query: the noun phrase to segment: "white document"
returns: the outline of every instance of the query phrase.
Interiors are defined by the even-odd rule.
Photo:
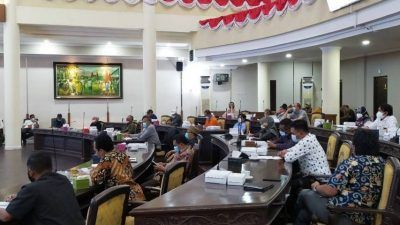
[[[0,202],[0,208],[5,209],[6,209],[9,204],[9,202]]]
[[[258,159],[263,160],[281,160],[282,158],[278,156],[258,156]]]

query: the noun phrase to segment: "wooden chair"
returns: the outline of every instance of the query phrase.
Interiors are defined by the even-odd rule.
[[[99,194],[92,199],[88,211],[86,225],[125,225],[127,213],[127,207],[130,190],[130,187],[127,185],[121,185],[109,188]],[[129,218],[128,220],[130,224],[133,224],[133,218]]]
[[[336,163],[337,157],[340,141],[340,134],[336,132],[333,132],[329,137],[326,150],[327,159],[331,168],[336,168]]]
[[[311,126],[314,126],[314,123],[316,119],[324,119],[324,115],[321,113],[315,113],[311,114],[311,121],[310,119],[311,123]]]
[[[388,157],[384,170],[384,176],[382,190],[380,200],[377,209],[373,209],[348,207],[336,207],[330,206],[328,208],[332,214],[330,218],[329,224],[334,224],[335,218],[339,213],[350,212],[355,212],[371,214],[375,216],[374,225],[389,224],[400,224],[400,217],[399,213],[400,207],[400,195],[399,191],[400,177],[400,164],[399,159],[392,157]]]
[[[249,134],[250,132],[250,121],[246,120],[246,129],[245,134]]]
[[[172,121],[172,117],[168,115],[162,115],[160,121],[161,124],[163,125],[170,124]]]
[[[185,180],[186,176],[186,166],[187,162],[183,161],[184,162],[179,162],[175,163],[175,165],[166,171],[165,172],[162,178],[160,187],[145,187],[145,189],[149,190],[152,192],[157,192],[160,196],[169,191],[170,191],[183,184]]]
[[[194,116],[188,116],[187,119],[187,121],[189,121],[191,125],[195,125],[195,123],[196,117]]]
[[[225,129],[225,118],[218,118],[218,125],[219,125],[221,129]]]
[[[338,157],[337,156],[337,161],[336,165],[340,165],[343,161],[349,158],[352,152],[352,142],[350,141],[343,141],[343,142],[339,150]]]

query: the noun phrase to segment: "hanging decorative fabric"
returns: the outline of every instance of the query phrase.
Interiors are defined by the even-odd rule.
[[[249,21],[252,23],[256,23],[263,19],[268,19],[272,18],[275,14],[281,16],[285,14],[287,10],[294,11],[298,10],[302,4],[309,5],[313,4],[316,0],[262,0],[262,5],[250,9],[235,13],[223,16],[199,21],[200,27],[206,29],[216,30],[222,27],[229,29],[235,26],[241,28],[245,26]]]

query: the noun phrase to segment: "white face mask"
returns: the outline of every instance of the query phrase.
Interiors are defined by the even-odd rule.
[[[299,142],[299,139],[297,139],[296,135],[292,134],[291,137],[292,141],[296,143]]]
[[[362,118],[362,114],[361,113],[357,113],[356,118],[357,116],[357,120],[358,119]]]
[[[384,114],[380,111],[379,110],[376,114],[377,119],[382,119],[383,115]]]
[[[240,118],[238,118],[238,122],[241,123],[242,121],[242,119]]]

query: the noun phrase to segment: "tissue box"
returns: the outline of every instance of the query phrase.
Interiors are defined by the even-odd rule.
[[[246,179],[246,174],[238,173],[231,173],[230,175],[229,173],[228,180],[228,185],[235,185],[240,186],[244,184]]]
[[[232,172],[230,171],[212,170],[206,172],[205,177],[205,182],[207,183],[224,184],[225,184],[226,186],[228,177]]]
[[[72,180],[73,188],[77,190],[81,189],[85,189],[89,188],[90,184],[90,176],[88,175],[85,175],[81,176],[73,177]]]

